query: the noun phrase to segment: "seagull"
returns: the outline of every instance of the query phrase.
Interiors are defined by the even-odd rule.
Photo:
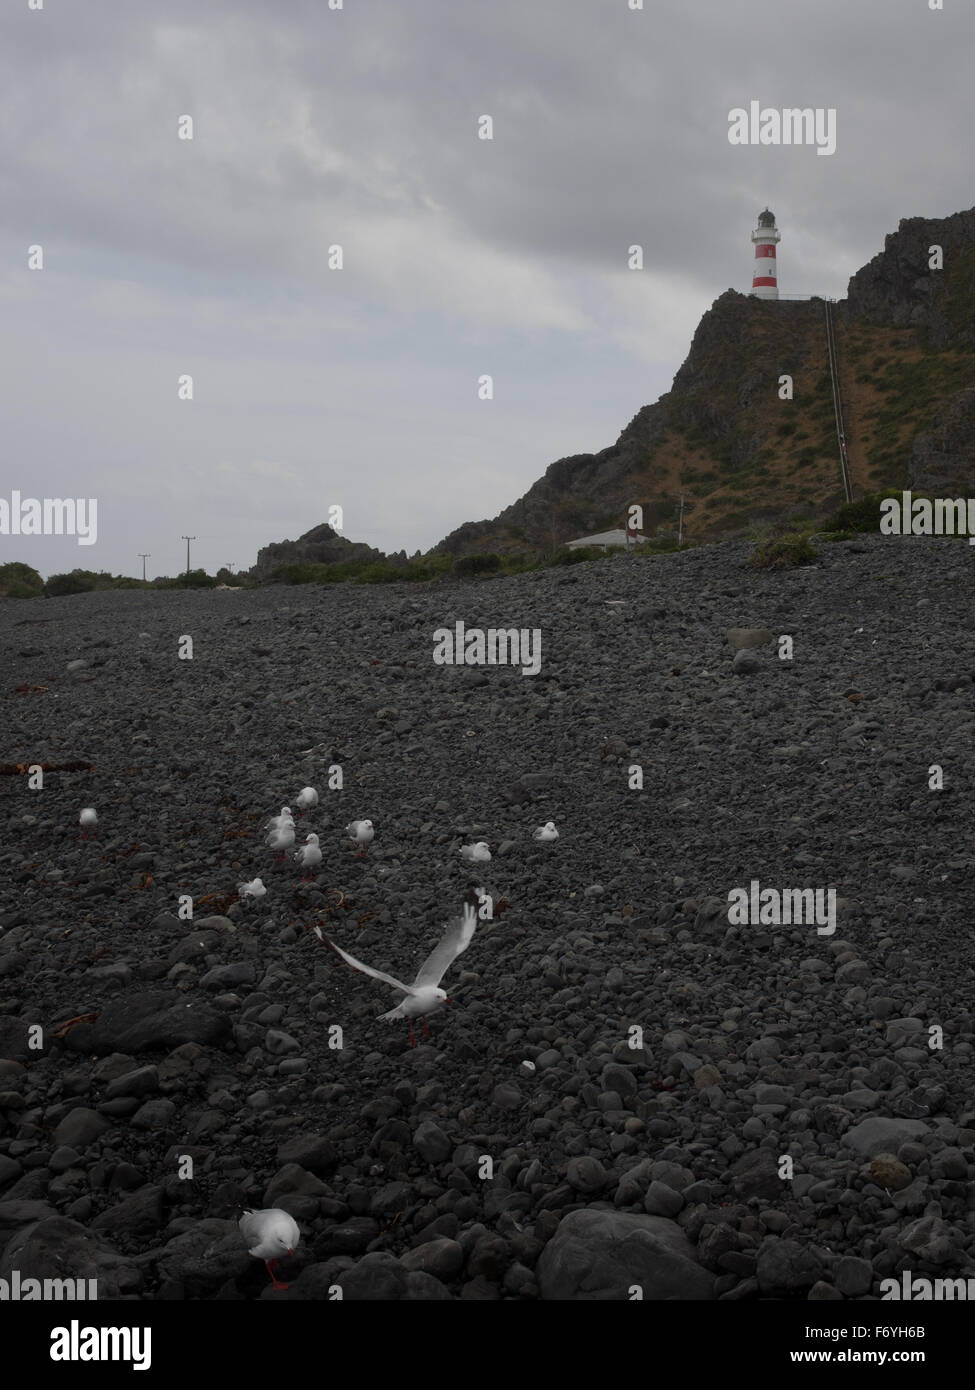
[[[392,986],[405,996],[395,1008],[378,1017],[384,1020],[406,1017],[409,1022],[411,1048],[416,1045],[412,1022],[413,1017],[422,1016],[424,1024],[424,1036],[430,1036],[426,1015],[438,1010],[447,1002],[452,1002],[438,984],[456,958],[469,946],[477,925],[477,918],[474,908],[469,904],[465,904],[462,917],[448,924],[441,941],[420,967],[411,987],[389,975],[362,963],[329,940],[317,925],[314,929],[319,938],[326,942],[351,966]]]
[[[302,789],[298,795],[296,804],[302,812],[312,809],[318,805],[319,801],[319,796],[316,789],[310,786]]]
[[[534,830],[533,835],[533,839],[537,841],[553,841],[559,838],[559,833],[555,826],[554,822],[548,821],[545,825]]]
[[[254,902],[263,898],[267,890],[259,876],[249,883],[239,883],[238,888],[238,896],[243,903]]]
[[[246,1210],[238,1223],[242,1235],[247,1242],[254,1242],[247,1250],[252,1257],[263,1259],[275,1290],[286,1290],[289,1285],[279,1283],[276,1276],[275,1267],[285,1253],[293,1256],[300,1239],[300,1231],[294,1219],[282,1209],[274,1208],[259,1210]]]
[[[305,844],[299,847],[295,852],[294,859],[302,865],[304,870],[303,879],[310,879],[314,877],[313,871],[319,868],[322,862],[322,853],[319,847],[319,835],[310,832],[306,837]]]
[[[89,831],[94,829],[98,821],[97,811],[92,806],[81,810],[79,817],[79,823],[83,830],[82,838],[86,839],[90,838]]]
[[[466,860],[470,862],[490,862],[491,858],[490,848],[488,842],[481,841],[471,845],[466,845],[461,847],[460,852],[461,856]]]
[[[284,805],[279,815],[271,817],[265,824],[265,829],[272,830],[288,825],[294,825],[294,819],[290,807]]]
[[[350,838],[360,845],[359,857],[364,857],[368,846],[374,838],[373,824],[371,820],[355,820],[346,825],[346,831]]]
[[[284,861],[287,856],[287,851],[293,849],[295,842],[294,822],[282,824],[271,829],[266,838],[266,844],[271,848],[277,851],[277,858]]]

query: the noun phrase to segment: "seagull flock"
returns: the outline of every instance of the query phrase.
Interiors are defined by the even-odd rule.
[[[461,916],[447,923],[440,941],[420,966],[411,985],[352,956],[324,935],[319,925],[314,927],[315,935],[351,968],[385,983],[403,996],[392,1009],[378,1017],[382,1020],[407,1019],[411,1046],[416,1046],[412,1019],[421,1017],[425,1036],[431,1036],[426,1017],[452,1002],[440,983],[453,963],[470,945],[478,923],[474,906],[466,901]],[[292,1257],[301,1237],[295,1218],[281,1208],[245,1210],[237,1224],[251,1256],[264,1261],[274,1291],[287,1290],[289,1286],[277,1279],[277,1263],[286,1254]],[[275,852],[276,861],[287,863],[289,855],[303,870],[302,881],[314,880],[324,861],[318,833],[309,832],[295,850],[295,821],[290,806],[284,806],[264,824],[266,846]],[[376,834],[371,819],[353,820],[344,828],[350,842],[358,846],[358,857],[366,857]],[[268,892],[260,876],[238,885],[238,898],[247,909],[259,904]],[[468,864],[491,862],[491,846],[486,840],[460,847],[460,855]],[[95,807],[84,807],[78,816],[82,840],[96,835],[99,818]],[[317,789],[304,786],[295,801],[300,817],[319,806]],[[532,831],[534,842],[552,842],[560,836],[552,821]]]

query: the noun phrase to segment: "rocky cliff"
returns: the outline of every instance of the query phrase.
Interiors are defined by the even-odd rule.
[[[383,559],[383,553],[363,543],[354,543],[340,536],[327,524],[321,524],[311,529],[295,541],[287,540],[270,544],[259,551],[256,563],[250,572],[252,578],[269,579],[275,570],[285,565],[306,563],[323,564],[351,561],[370,561]]]
[[[783,513],[818,515],[843,501],[826,345],[823,300],[763,302],[729,289],[705,312],[670,392],[638,412],[609,449],[556,460],[524,496],[491,520],[464,523],[434,548],[452,554],[545,547],[617,524],[631,502],[645,505],[645,530],[671,529],[680,493],[688,498],[686,525],[692,538],[734,533],[754,521]],[[889,486],[957,492],[975,490],[975,214],[975,208],[943,219],[908,218],[886,240],[884,250],[850,279],[847,298],[835,306],[834,317],[848,454],[857,494]],[[792,377],[792,400],[780,399],[779,384],[783,375]],[[942,247],[943,269],[929,268],[933,246]]]

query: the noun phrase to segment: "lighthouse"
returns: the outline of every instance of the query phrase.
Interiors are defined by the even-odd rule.
[[[767,208],[758,216],[758,225],[750,235],[755,248],[754,274],[751,294],[762,299],[778,299],[776,245],[780,239],[780,233],[776,227],[774,214]]]

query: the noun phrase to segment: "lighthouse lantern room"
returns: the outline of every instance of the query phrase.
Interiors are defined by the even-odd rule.
[[[758,216],[758,225],[750,235],[755,248],[754,272],[751,294],[762,299],[778,299],[776,246],[780,239],[780,233],[776,227],[774,214],[767,208]]]

